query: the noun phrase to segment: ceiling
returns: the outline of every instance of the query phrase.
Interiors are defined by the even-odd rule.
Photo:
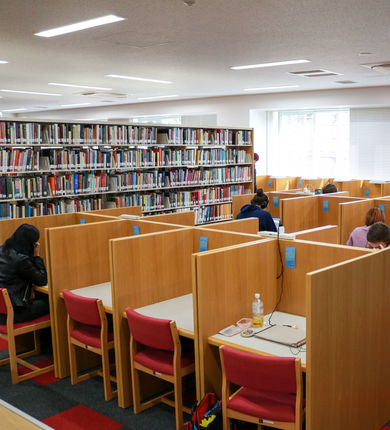
[[[179,99],[229,95],[390,85],[390,76],[361,66],[368,63],[390,62],[390,1],[386,0],[195,0],[195,5],[189,6],[181,0],[11,0],[0,0],[0,60],[6,60],[9,64],[0,64],[0,89],[55,93],[62,96],[28,95],[0,91],[0,109],[6,117],[9,110],[23,109],[27,112],[67,109],[61,105],[87,103],[93,106],[147,102],[138,98],[172,95]],[[110,14],[124,17],[123,21],[51,38],[36,37],[33,33]],[[110,94],[92,98],[81,94],[90,90],[47,85],[51,82],[113,88],[107,92],[124,94],[125,98],[117,98]],[[245,70],[230,70],[232,66],[289,60],[306,59],[311,63]],[[287,72],[322,69],[342,74],[337,76],[299,77]],[[128,75],[169,81],[173,84],[165,84],[108,78],[107,74]],[[245,88],[295,85],[299,87],[280,90],[244,91]],[[341,84],[336,81],[347,81],[356,83]],[[371,55],[361,56],[362,51]]]

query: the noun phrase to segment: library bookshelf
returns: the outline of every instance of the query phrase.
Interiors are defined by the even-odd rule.
[[[144,215],[192,209],[196,214],[196,224],[221,221],[232,217],[231,196],[253,192],[253,130],[225,127],[184,127],[161,125],[76,122],[0,120],[0,219],[83,211],[115,207],[141,206]]]

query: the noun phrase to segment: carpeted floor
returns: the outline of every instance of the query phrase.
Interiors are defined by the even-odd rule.
[[[164,405],[158,405],[135,416],[132,408],[124,409],[118,407],[116,399],[106,402],[104,398],[104,392],[101,378],[94,378],[72,386],[68,377],[58,381],[52,372],[15,385],[11,384],[9,365],[0,367],[0,398],[23,411],[57,430],[115,430],[119,429],[126,430],[175,430],[175,420],[174,409]],[[0,339],[0,359],[7,356],[6,343]],[[40,358],[42,365],[46,365],[48,360],[53,360],[44,350]],[[23,368],[21,372],[28,370]]]

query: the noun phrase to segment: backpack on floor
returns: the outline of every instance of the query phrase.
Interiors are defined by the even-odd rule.
[[[186,422],[186,430],[200,430],[204,429],[211,430],[222,430],[222,408],[221,401],[219,401],[214,393],[208,393],[199,403],[193,407],[190,421]]]

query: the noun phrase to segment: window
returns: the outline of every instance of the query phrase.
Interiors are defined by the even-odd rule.
[[[350,175],[349,168],[349,109],[340,109],[338,110],[322,110],[282,111],[270,112],[268,116],[268,173],[277,176],[328,177],[339,177],[346,178]]]

